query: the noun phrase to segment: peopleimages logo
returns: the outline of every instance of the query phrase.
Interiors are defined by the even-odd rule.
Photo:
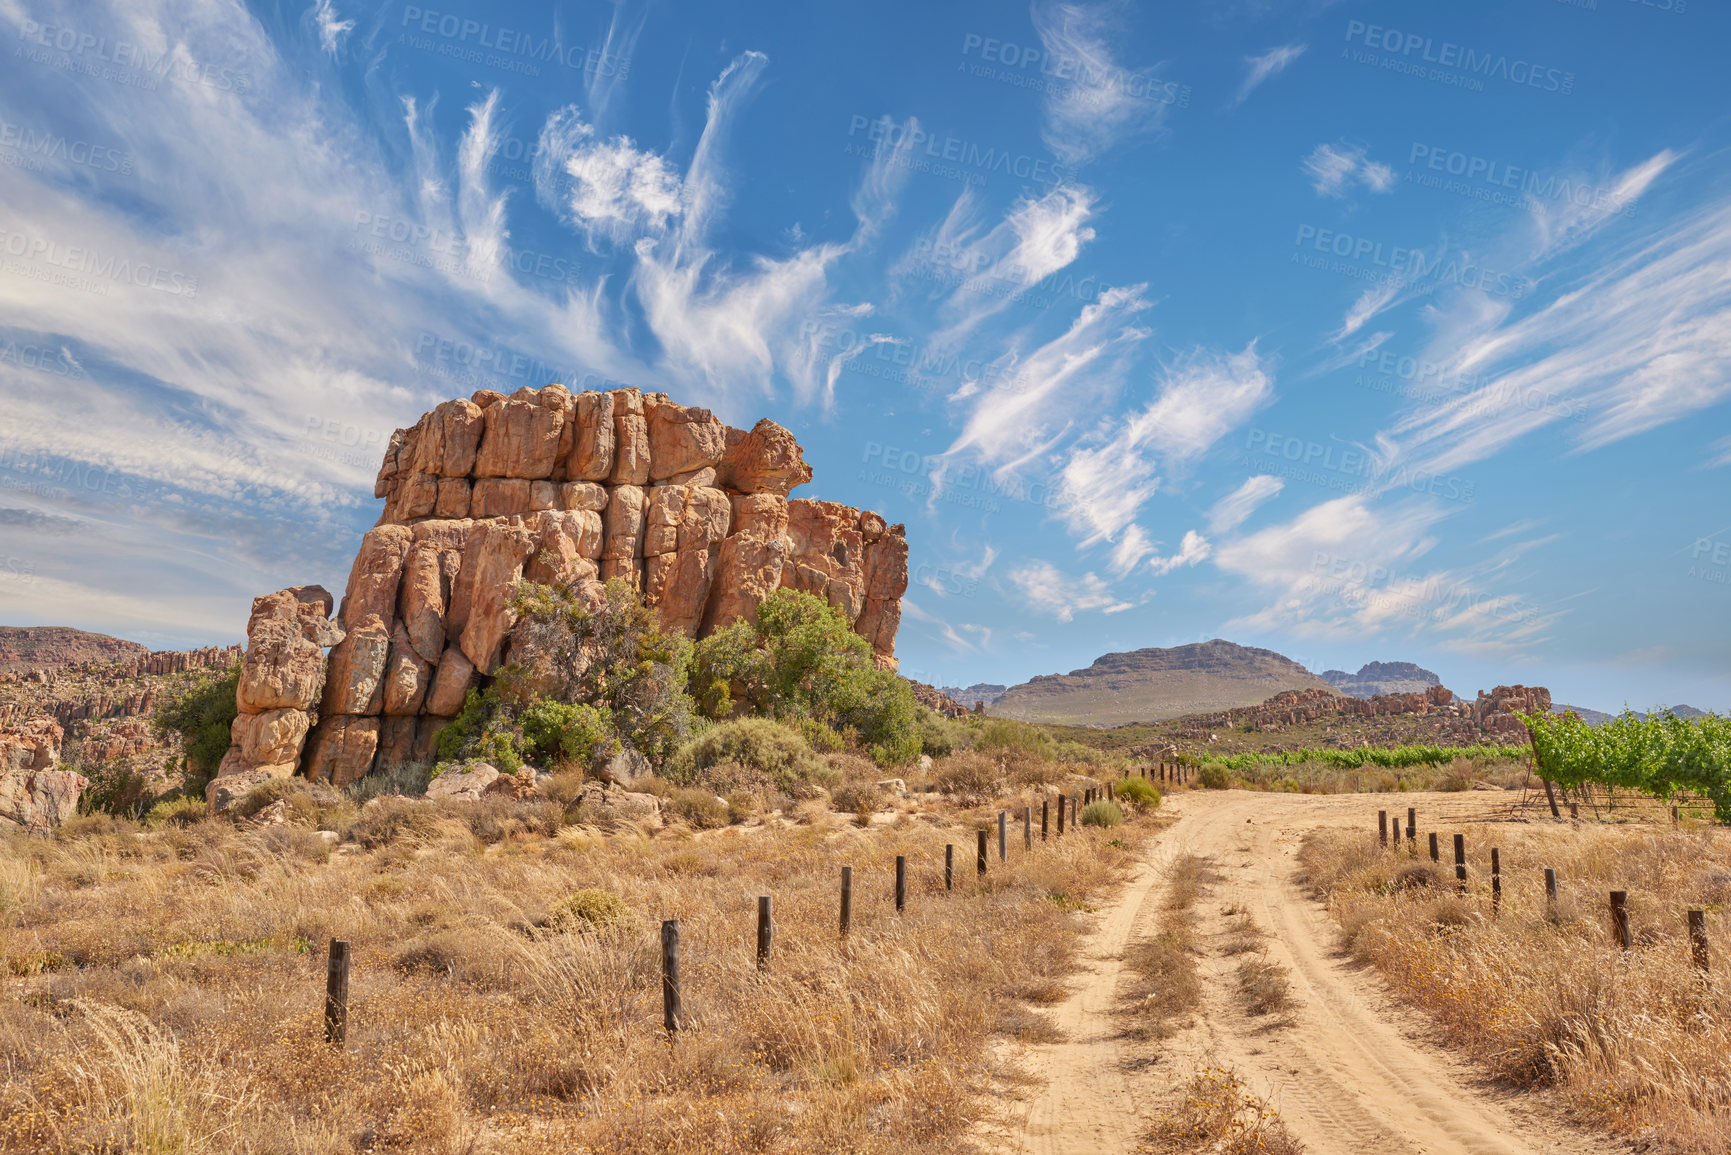
[[[1332,262],[1323,258],[1305,257],[1299,251],[1293,254],[1293,263],[1373,282],[1418,286],[1419,292],[1431,292],[1443,285],[1456,285],[1514,299],[1522,298],[1533,284],[1528,278],[1497,272],[1455,255],[1429,258],[1421,248],[1389,245],[1377,240],[1302,223],[1295,236],[1294,247],[1344,259]]]
[[[998,80],[1021,87],[1056,93],[1079,88],[1122,93],[1139,100],[1188,107],[1191,95],[1191,86],[1112,65],[1102,66],[1098,60],[1057,53],[1041,48],[969,33],[964,36],[961,56],[991,64],[1001,64],[1014,71],[1004,72],[976,68],[972,74]]]
[[[510,68],[523,62],[509,59],[518,56],[524,61],[554,63],[571,70],[623,78],[628,74],[629,60],[623,56],[577,45],[565,45],[554,36],[538,38],[532,33],[414,6],[405,6],[400,27],[447,41],[453,50],[439,53],[458,59]],[[484,58],[479,53],[462,50],[472,40],[477,48],[503,54],[503,58]],[[412,47],[424,48],[428,45],[410,43]],[[512,70],[526,71],[520,65]]]
[[[1018,178],[1044,184],[1055,184],[1074,178],[1074,171],[1056,163],[1049,158],[987,147],[950,135],[936,136],[920,128],[897,123],[886,114],[874,120],[863,115],[855,114],[850,117],[849,138],[861,133],[879,148],[897,149],[906,141],[913,155],[908,158],[907,167],[915,167],[918,160],[945,162],[987,172],[1001,171]]]
[[[1470,503],[1475,497],[1476,483],[1455,476],[1410,469],[1404,465],[1392,470],[1361,449],[1332,446],[1258,428],[1247,430],[1246,459],[1258,469],[1295,480],[1300,480],[1350,493],[1365,492],[1375,486],[1401,490]],[[1263,455],[1259,462],[1249,454]],[[1346,479],[1363,479],[1362,485]]]
[[[1409,171],[1408,180],[1464,195],[1484,195],[1480,198],[1520,206],[1546,201],[1559,202],[1579,207],[1605,209],[1614,214],[1629,217],[1635,216],[1634,202],[1613,189],[1594,185],[1437,146],[1414,142],[1410,148],[1409,165],[1422,165],[1431,172],[1462,178],[1461,182],[1445,182],[1422,171],[1415,177]]]
[[[1572,94],[1575,73],[1519,59],[1512,60],[1505,54],[1470,47],[1361,21],[1350,20],[1344,37],[1348,44],[1361,43],[1365,49],[1387,54],[1386,58],[1355,58],[1359,63],[1379,64],[1388,70],[1406,72],[1452,83],[1473,79],[1482,91],[1482,81],[1499,79],[1512,84],[1565,95]],[[1424,64],[1438,66],[1426,74]],[[1350,49],[1342,49],[1342,56],[1349,56]]]
[[[164,78],[245,94],[252,88],[250,76],[244,72],[199,63],[185,56],[180,46],[155,54],[127,41],[110,41],[107,37],[62,24],[44,24],[25,19],[20,25],[19,39],[43,49],[57,50],[76,65],[71,69],[106,79],[124,79],[105,73],[101,66],[106,65],[136,71],[148,82]],[[55,63],[33,56],[38,62]]]

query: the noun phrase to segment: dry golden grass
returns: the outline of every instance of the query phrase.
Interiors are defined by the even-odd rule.
[[[1305,1149],[1287,1130],[1276,1112],[1251,1092],[1246,1084],[1231,1069],[1206,1065],[1194,1072],[1174,1110],[1161,1112],[1145,1143],[1137,1149],[1146,1152],[1209,1152],[1218,1155],[1299,1155]]]
[[[1124,1035],[1137,1040],[1168,1039],[1180,1028],[1180,1021],[1201,1005],[1203,989],[1197,961],[1196,922],[1192,908],[1216,877],[1209,859],[1186,853],[1173,859],[1162,905],[1162,916],[1156,933],[1133,941],[1125,948],[1124,961],[1131,978],[1121,990],[1121,1005],[1129,1021]]]
[[[1469,887],[1466,896],[1455,895],[1451,862],[1436,871],[1427,860],[1381,849],[1373,837],[1334,831],[1311,836],[1300,856],[1310,880],[1329,899],[1349,949],[1382,972],[1401,996],[1430,1013],[1451,1041],[1518,1086],[1551,1085],[1583,1118],[1652,1147],[1697,1153],[1731,1150],[1731,986],[1722,975],[1705,982],[1691,964],[1684,912],[1705,908],[1710,939],[1725,944],[1719,913],[1731,896],[1731,841],[1722,830],[1585,824],[1571,828],[1548,825],[1468,827]],[[1612,937],[1607,892],[1627,890],[1635,949],[1624,955]],[[1504,896],[1499,917],[1493,918],[1489,890],[1489,848],[1500,848]],[[1544,898],[1543,869],[1549,865],[1559,871],[1559,902],[1551,909]]]
[[[58,839],[0,842],[0,1062],[0,1150],[39,1152],[519,1152],[950,1151],[987,1111],[985,1045],[994,1033],[1039,1039],[1051,1033],[1040,1013],[1072,968],[1078,909],[1122,877],[1139,832],[1078,830],[997,862],[977,881],[969,816],[946,810],[895,815],[863,829],[841,814],[804,813],[805,824],[609,833],[556,827],[557,805],[408,803],[387,799],[367,808],[335,853],[312,829],[239,830],[220,820],[152,831],[99,821]],[[354,942],[348,1047],[337,1052],[321,1041],[325,945],[335,936]],[[660,1026],[659,921],[681,919],[686,1029],[671,1046]],[[775,896],[775,954],[767,974],[753,965],[755,897]],[[855,867],[853,934],[842,942],[836,928],[840,866]],[[909,912],[893,913],[894,855],[909,856]],[[944,843],[957,844],[957,890],[943,892]]]

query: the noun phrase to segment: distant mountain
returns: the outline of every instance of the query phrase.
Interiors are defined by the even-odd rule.
[[[1215,639],[1208,642],[1103,655],[1088,668],[1061,675],[1045,675],[1006,689],[988,709],[992,715],[1031,721],[1106,726],[1164,720],[1188,714],[1259,704],[1280,691],[1332,687],[1297,663],[1275,652]],[[968,702],[965,692],[958,700]]]
[[[1362,666],[1355,675],[1339,670],[1328,670],[1321,675],[1322,679],[1341,693],[1358,698],[1368,698],[1380,694],[1422,692],[1432,686],[1441,684],[1441,680],[1435,673],[1410,662],[1388,662],[1372,661]]]
[[[55,669],[85,661],[108,661],[128,657],[141,657],[150,652],[148,647],[138,643],[67,627],[0,627],[0,673],[20,673],[33,669]]]
[[[976,683],[965,688],[951,687],[937,687],[939,692],[971,709],[976,702],[983,702],[986,707],[992,706],[1006,690],[1006,686],[999,684]]]
[[[1553,705],[1552,712],[1559,714],[1572,711],[1590,726],[1597,726],[1613,720],[1620,715],[1571,705]],[[1689,719],[1704,716],[1709,712],[1684,704],[1670,707],[1669,711],[1680,718]],[[1635,717],[1645,719],[1650,715],[1639,711],[1630,711]]]

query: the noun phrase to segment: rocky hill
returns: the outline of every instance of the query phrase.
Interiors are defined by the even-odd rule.
[[[1087,668],[1062,675],[1040,676],[1007,689],[987,710],[994,715],[1029,721],[1105,726],[1156,721],[1259,704],[1283,690],[1314,690],[1335,693],[1327,683],[1297,663],[1273,651],[1216,640],[1169,648],[1153,648],[1104,655]]]
[[[982,703],[986,707],[990,707],[1004,694],[1008,687],[1001,684],[976,683],[967,687],[937,687],[938,691],[955,701],[963,704],[971,709],[975,703]]]
[[[150,651],[142,644],[62,626],[28,627],[0,626],[0,674],[22,673],[33,670],[51,670],[78,663],[110,661],[116,659],[142,656]]]
[[[1341,693],[1358,698],[1369,698],[1377,695],[1415,693],[1423,693],[1432,686],[1441,685],[1441,679],[1435,673],[1410,662],[1387,662],[1373,661],[1363,665],[1355,675],[1339,670],[1328,670],[1321,675],[1322,679]]]
[[[468,689],[483,684],[513,652],[511,590],[518,580],[565,586],[593,606],[602,603],[604,579],[619,578],[638,588],[665,628],[695,637],[754,614],[761,599],[780,586],[825,598],[872,646],[881,665],[895,669],[894,644],[908,572],[905,532],[876,513],[788,495],[813,476],[791,432],[767,419],[748,431],[727,427],[707,411],[634,389],[574,394],[556,385],[506,395],[488,390],[440,405],[391,439],[374,491],[385,503],[378,525],[363,536],[340,607],[321,587],[296,587],[254,599],[232,745],[213,790],[232,796],[253,782],[300,773],[341,786],[380,766],[431,758],[438,733],[461,708]]]

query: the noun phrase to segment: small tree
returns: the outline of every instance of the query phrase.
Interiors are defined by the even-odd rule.
[[[241,666],[238,662],[219,672],[210,670],[200,671],[158,700],[152,715],[152,727],[159,739],[178,737],[185,755],[182,790],[190,796],[201,796],[206,783],[215,776],[231,741],[231,726],[238,713],[237,692]]]

